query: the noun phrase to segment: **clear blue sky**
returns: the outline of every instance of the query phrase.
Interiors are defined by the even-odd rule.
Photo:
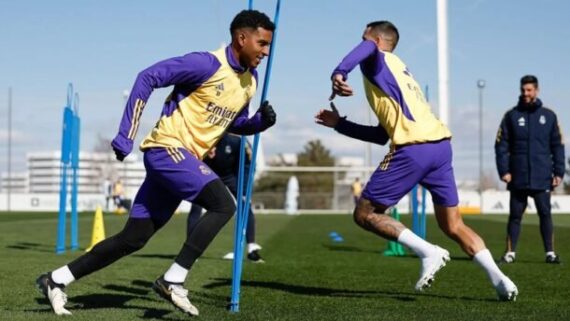
[[[138,72],[157,61],[193,51],[213,50],[229,40],[228,26],[234,15],[247,5],[247,1],[226,0],[198,1],[58,1],[0,0],[0,171],[6,170],[7,95],[8,87],[13,87],[14,168],[24,169],[25,152],[58,149],[61,137],[61,113],[65,100],[67,83],[72,82],[79,93],[82,122],[82,149],[91,150],[98,135],[109,138],[114,137],[123,109],[123,91],[130,88]],[[570,23],[567,18],[570,2],[565,0],[501,0],[449,1],[450,69],[451,104],[450,126],[454,134],[455,162],[458,179],[474,178],[477,172],[478,144],[477,79],[485,79],[487,83],[484,93],[485,168],[494,174],[493,139],[501,118],[505,111],[517,102],[519,77],[528,73],[538,75],[541,85],[541,97],[545,104],[557,112],[567,137],[570,129],[570,112],[567,104],[570,94],[570,68],[567,60],[570,55]],[[320,138],[337,155],[363,155],[365,146],[313,124],[313,114],[321,107],[326,106],[330,88],[329,76],[332,69],[351,48],[359,42],[365,23],[376,20],[392,20],[400,30],[401,38],[397,53],[407,64],[421,84],[428,85],[433,109],[437,113],[436,0],[379,1],[375,0],[335,1],[283,0],[269,97],[278,113],[278,124],[264,136],[265,153],[298,152],[309,139]],[[367,122],[367,107],[361,87],[361,76],[356,71],[350,78],[357,96],[338,101],[341,112],[360,122]],[[159,115],[162,103],[169,90],[156,90],[145,111],[137,139],[142,139]],[[255,7],[273,17],[274,1],[254,1]],[[375,147],[374,162],[380,161],[385,149]]]

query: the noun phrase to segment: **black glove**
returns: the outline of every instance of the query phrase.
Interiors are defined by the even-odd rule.
[[[264,128],[268,128],[272,126],[276,123],[276,114],[274,110],[268,101],[264,101],[261,106],[260,108],[261,116],[261,120],[264,126]]]
[[[115,152],[116,158],[118,160],[122,162],[124,159],[126,155],[125,155],[119,150],[113,147],[113,151]]]

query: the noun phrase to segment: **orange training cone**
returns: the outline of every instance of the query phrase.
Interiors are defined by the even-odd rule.
[[[88,252],[98,243],[105,239],[105,231],[104,227],[103,214],[102,210],[100,206],[98,206],[95,213],[93,225],[92,237],[91,244],[87,250],[85,251]]]

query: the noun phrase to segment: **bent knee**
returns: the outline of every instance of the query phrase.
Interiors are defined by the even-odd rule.
[[[368,214],[362,211],[359,211],[358,208],[356,208],[353,213],[353,219],[356,224],[360,226],[364,226],[366,221],[367,216]]]
[[[226,214],[231,217],[236,210],[236,204],[234,199],[227,188],[224,184],[219,178],[215,180],[210,182],[204,187],[195,200],[197,204],[209,211]]]

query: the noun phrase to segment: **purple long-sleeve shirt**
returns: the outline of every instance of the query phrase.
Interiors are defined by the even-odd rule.
[[[229,73],[219,74],[220,69],[223,65],[213,52],[194,52],[186,55],[165,60],[157,63],[139,73],[136,79],[127,102],[120,124],[118,134],[112,142],[113,148],[125,156],[132,151],[133,143],[138,129],[140,117],[147,101],[154,89],[166,87],[174,85],[173,90],[165,102],[161,114],[161,120],[157,125],[163,127],[153,130],[150,136],[161,130],[160,135],[167,136],[170,140],[161,139],[164,145],[179,145],[170,138],[174,137],[181,141],[179,146],[173,147],[186,147],[188,138],[180,128],[173,128],[161,123],[162,119],[173,116],[176,110],[181,108],[181,101],[186,105],[191,95],[206,85],[213,86],[215,81],[219,81],[215,90],[218,96],[229,95],[223,88],[229,82],[223,77],[232,77]],[[261,120],[261,115],[258,110],[250,119],[248,113],[249,98],[235,115],[226,109],[224,116],[232,116],[221,121],[229,121],[223,124],[230,132],[247,135],[259,132],[265,129]],[[248,72],[253,76],[255,85],[257,84],[257,73],[255,69],[245,69],[237,60],[230,46],[224,48],[228,66],[239,75],[243,75]],[[194,117],[191,113],[196,111],[203,112],[203,108],[210,108],[210,103],[214,104],[215,102],[204,101],[203,106],[191,107],[195,110],[179,110],[178,113],[183,113],[185,118],[190,118]],[[194,128],[189,128],[188,135],[198,136],[199,131]],[[220,79],[211,79],[214,75],[221,77]],[[186,119],[183,123],[192,123]],[[162,137],[153,137],[159,141]],[[202,137],[191,137],[198,140]],[[189,101],[194,101],[193,97]],[[148,138],[143,143],[147,142]]]

